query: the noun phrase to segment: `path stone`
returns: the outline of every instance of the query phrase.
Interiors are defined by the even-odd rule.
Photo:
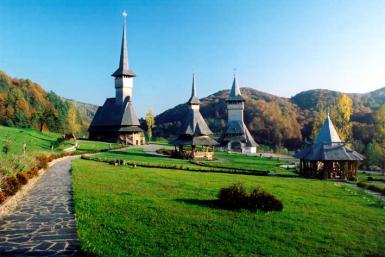
[[[51,167],[39,180],[30,192],[20,203],[12,214],[0,220],[0,256],[78,256],[79,252],[79,242],[77,239],[74,206],[72,197],[71,178],[70,172],[71,162],[75,157],[71,157],[58,162]]]

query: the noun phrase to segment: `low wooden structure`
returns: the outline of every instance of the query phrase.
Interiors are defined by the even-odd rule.
[[[360,161],[365,160],[364,156],[348,148],[345,143],[341,141],[335,128],[329,116],[328,115],[314,142],[310,143],[307,143],[302,151],[296,153],[295,156],[300,159],[300,165],[299,167],[301,176],[327,179],[342,179],[355,180],[357,177],[357,171]]]
[[[214,146],[219,144],[215,140],[210,137],[212,133],[203,118],[199,110],[200,106],[200,100],[196,97],[195,82],[195,78],[193,75],[192,91],[190,99],[187,103],[188,107],[184,122],[178,134],[178,137],[171,143],[175,145],[176,156],[180,158],[211,160],[214,158]]]

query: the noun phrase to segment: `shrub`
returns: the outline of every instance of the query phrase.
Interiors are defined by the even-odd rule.
[[[3,190],[6,195],[13,195],[19,190],[20,186],[21,186],[19,180],[14,176],[12,176],[5,179],[3,185]]]
[[[167,149],[161,148],[163,149],[157,149],[156,152],[157,153],[170,156],[174,156],[176,154],[175,151],[176,150],[171,149]]]
[[[239,209],[244,207],[247,197],[248,197],[243,185],[239,183],[226,188],[222,188],[219,193],[219,200],[222,207],[228,209]]]
[[[11,144],[10,140],[5,140],[5,142],[2,148],[2,152],[5,154],[8,154],[11,150]]]
[[[28,172],[29,178],[35,177],[34,176],[38,175],[38,173],[39,169],[36,167],[34,167]]]
[[[367,188],[367,185],[366,184],[362,182],[358,182],[356,185],[359,187],[363,188]]]
[[[26,173],[18,173],[17,175],[18,181],[19,179],[20,184],[24,185],[28,183],[29,177],[30,176]]]
[[[37,155],[36,159],[38,163],[37,165],[38,169],[46,169],[48,167],[49,157],[47,157],[47,156],[43,154],[38,156]]]
[[[383,193],[383,189],[378,187],[374,185],[370,185],[366,188],[369,190],[379,193]]]
[[[261,210],[266,212],[271,211],[280,211],[283,209],[283,205],[281,201],[276,198],[275,196],[268,192],[266,192],[261,189],[258,188],[253,190],[250,194],[248,198],[248,205],[249,209],[256,210],[256,209]]]
[[[226,188],[222,188],[219,193],[219,203],[222,208],[234,210],[234,209],[238,209],[259,210],[267,212],[272,211],[280,211],[283,209],[283,205],[281,201],[277,199],[274,195],[259,188],[254,189],[250,194],[246,192],[245,187],[241,184],[234,184],[231,186]]]
[[[0,204],[6,200],[6,195],[2,192],[0,192]]]

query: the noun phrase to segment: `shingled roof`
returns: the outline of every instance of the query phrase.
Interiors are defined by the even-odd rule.
[[[102,107],[99,107],[90,125],[89,131],[93,131],[107,129],[110,131],[142,131],[139,127],[140,123],[136,115],[131,101],[127,97],[123,105],[115,104],[116,98],[107,98],[105,102]],[[137,127],[129,129],[126,127]]]
[[[224,135],[224,136],[221,141],[225,144],[230,141],[238,141],[246,143],[247,148],[248,147],[255,147],[259,145],[257,144],[248,130],[245,124],[241,121],[230,121],[227,125]]]
[[[365,157],[357,152],[347,147],[341,140],[331,120],[329,115],[328,115],[316,138],[314,142],[310,144],[306,144],[303,150],[295,154],[296,158],[315,161],[316,160],[323,161],[327,160],[334,161],[351,160],[360,161],[365,159]]]
[[[341,140],[330,118],[329,114],[328,114],[315,140],[315,143],[319,144],[324,143],[332,144],[333,143],[341,143]]]
[[[229,101],[244,101],[244,99],[241,93],[236,77],[235,73],[234,75],[233,82],[228,99],[226,100]]]
[[[124,16],[123,33],[122,40],[121,51],[120,55],[119,68],[111,75],[114,77],[121,77],[123,76],[134,77],[136,76],[134,72],[129,68],[128,61],[128,55],[126,37],[126,25],[125,14]]]
[[[214,140],[208,137],[213,134],[207,125],[200,112],[199,109],[200,102],[196,95],[195,78],[193,74],[193,79],[191,96],[187,103],[189,106],[182,125],[178,133],[179,135],[177,139],[173,141],[174,144],[179,145],[183,144],[188,145],[217,145],[218,143]]]
[[[200,104],[200,100],[199,99],[196,95],[195,80],[195,74],[193,74],[192,86],[192,90],[190,99],[188,100],[188,104],[198,105]]]

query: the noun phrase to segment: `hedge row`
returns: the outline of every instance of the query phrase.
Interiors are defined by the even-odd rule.
[[[81,156],[82,159],[95,161],[107,163],[117,166],[122,165],[127,165],[135,167],[137,166],[149,168],[172,169],[192,171],[203,172],[211,172],[224,173],[237,174],[250,175],[265,176],[269,174],[269,171],[251,171],[235,169],[208,168],[193,167],[181,165],[161,164],[157,163],[157,164],[145,162],[140,162],[128,160],[114,159],[109,159],[101,158],[93,156]]]
[[[238,167],[234,169],[235,168],[228,167],[226,166],[212,165],[208,163],[194,160],[190,160],[191,163],[200,166],[209,167],[213,168],[224,169],[234,170],[241,171],[254,172],[258,173],[265,172],[269,173],[269,171],[259,170],[255,169],[243,168]]]
[[[362,182],[358,182],[357,185],[359,187],[375,192],[379,193],[385,196],[385,188],[381,188],[374,185],[369,185]]]

